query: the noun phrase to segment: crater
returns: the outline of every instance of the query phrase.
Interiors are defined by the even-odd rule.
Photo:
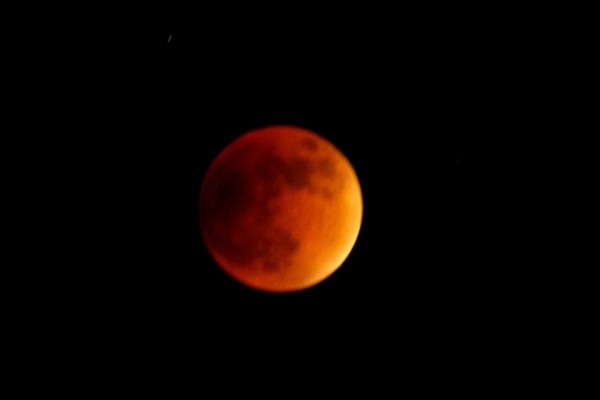
[[[274,181],[283,176],[284,171],[286,167],[286,163],[284,159],[278,156],[274,155],[265,155],[261,157],[260,156],[255,168],[257,173],[262,180],[267,181]]]
[[[312,152],[313,152],[317,151],[319,147],[319,143],[314,139],[310,138],[303,138],[301,141],[301,145],[306,149]]]
[[[319,194],[328,199],[330,199],[334,197],[334,192],[330,189],[326,187],[322,188],[318,191]]]
[[[310,183],[310,175],[314,172],[314,168],[307,159],[295,158],[290,161],[286,167],[284,176],[287,183],[291,186],[295,188],[300,188],[308,186]]]
[[[337,169],[336,163],[333,159],[329,158],[319,158],[317,161],[316,165],[319,172],[320,173],[325,176],[330,178],[336,175]]]
[[[265,270],[269,272],[274,272],[289,267],[290,259],[293,254],[297,252],[300,244],[288,231],[281,229],[276,229],[269,237],[265,238],[263,245],[264,253],[263,257],[264,259],[263,265]]]

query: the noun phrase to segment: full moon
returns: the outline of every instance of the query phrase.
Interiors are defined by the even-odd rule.
[[[199,204],[200,226],[203,238],[209,252],[216,262],[230,277],[251,288],[267,292],[290,292],[302,290],[320,283],[332,274],[344,263],[356,242],[362,221],[363,203],[359,180],[350,162],[334,144],[320,135],[303,128],[292,126],[269,126],[247,132],[233,141],[220,152],[209,166],[200,189]]]

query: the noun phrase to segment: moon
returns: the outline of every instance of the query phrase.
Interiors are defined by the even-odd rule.
[[[332,275],[346,260],[356,242],[362,221],[363,203],[359,180],[351,163],[333,143],[314,132],[295,126],[266,126],[243,134],[226,146],[211,163],[205,175],[200,189],[199,204],[200,228],[208,251],[219,266],[231,277],[244,285],[261,291],[278,293],[299,291],[314,286]]]

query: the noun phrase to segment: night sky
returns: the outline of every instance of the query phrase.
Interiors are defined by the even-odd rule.
[[[265,360],[265,381],[305,362],[312,367],[301,380],[323,379],[336,369],[357,377],[371,371],[391,388],[403,381],[427,383],[432,375],[441,380],[461,375],[484,381],[492,361],[513,350],[515,323],[528,323],[528,311],[522,307],[528,281],[505,248],[516,245],[510,231],[512,193],[507,193],[502,168],[510,168],[510,156],[498,154],[505,132],[512,127],[518,112],[512,103],[513,65],[506,59],[503,36],[489,26],[499,23],[489,14],[474,20],[455,10],[408,10],[399,13],[357,10],[281,10],[281,19],[248,10],[160,9],[123,30],[106,25],[94,41],[99,50],[74,57],[77,79],[70,91],[70,121],[63,136],[65,146],[77,145],[63,168],[75,177],[77,215],[72,262],[56,278],[65,289],[60,293],[60,319],[88,333],[98,353],[109,352],[115,364],[126,363],[150,374],[171,374],[182,379],[211,379],[202,367],[217,375],[245,376],[258,373],[254,360]],[[227,277],[210,257],[199,232],[197,203],[200,185],[211,160],[231,141],[248,130],[271,124],[297,125],[317,132],[335,144],[353,164],[363,189],[364,216],[357,242],[345,263],[327,280],[310,289],[290,294],[266,294],[249,289]],[[84,348],[92,343],[81,338]]]

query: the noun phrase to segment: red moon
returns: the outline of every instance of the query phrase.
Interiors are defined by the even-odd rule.
[[[347,258],[356,241],[362,220],[363,205],[360,184],[354,169],[345,155],[328,140],[309,130],[292,126],[271,126],[253,130],[240,136],[221,151],[208,168],[200,189],[199,205],[200,227],[205,244],[215,261],[230,277],[251,288],[268,292],[291,292],[309,288],[324,280],[336,271]]]

